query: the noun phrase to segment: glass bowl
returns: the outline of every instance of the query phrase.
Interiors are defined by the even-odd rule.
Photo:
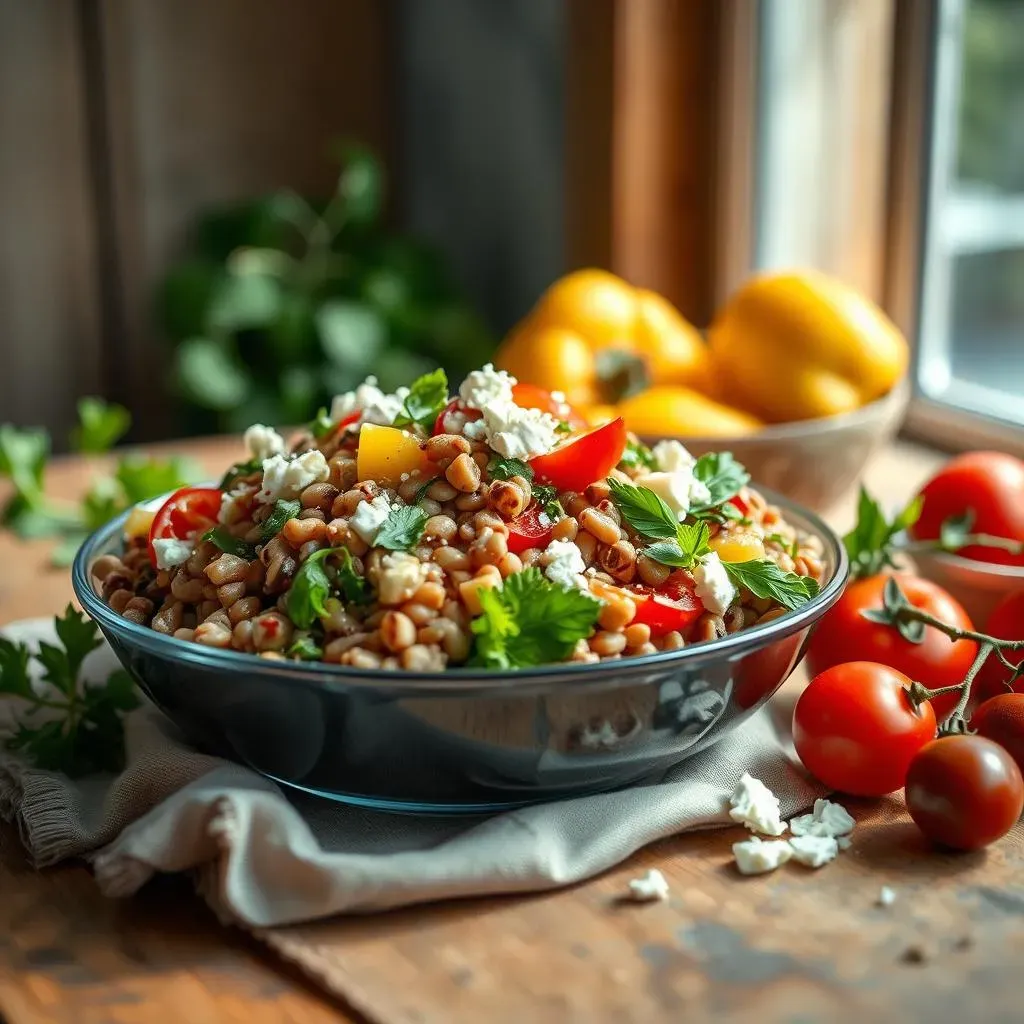
[[[801,657],[812,628],[840,596],[848,574],[847,556],[838,537],[816,516],[767,491],[793,525],[821,538],[827,575],[818,595],[799,609],[718,640],[695,644],[680,650],[611,661],[563,664],[498,673],[458,667],[439,673],[356,669],[319,663],[278,661],[181,641],[126,620],[102,602],[87,571],[98,556],[122,552],[124,515],[91,534],[79,551],[72,572],[76,596],[146,695],[200,748],[243,763],[283,785],[331,799],[382,810],[421,813],[481,813],[617,788],[656,778],[683,759],[719,740],[756,710],[781,686]]]

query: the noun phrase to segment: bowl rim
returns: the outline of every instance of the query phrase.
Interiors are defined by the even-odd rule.
[[[795,610],[718,639],[694,644],[675,651],[665,651],[613,661],[552,663],[519,669],[491,670],[461,666],[432,672],[397,669],[357,669],[332,663],[269,660],[252,653],[213,648],[169,636],[126,619],[109,607],[92,586],[89,569],[98,548],[108,545],[112,536],[121,532],[131,508],[91,533],[80,546],[71,570],[73,590],[86,613],[106,632],[156,655],[187,665],[223,665],[225,670],[272,670],[308,684],[323,685],[330,689],[359,685],[385,690],[400,689],[419,683],[432,690],[451,689],[466,693],[507,689],[513,684],[519,693],[524,683],[548,681],[555,675],[567,682],[606,682],[609,675],[638,672],[647,667],[691,668],[717,661],[721,655],[759,648],[765,640],[786,638],[813,623],[839,599],[850,573],[846,549],[837,533],[815,513],[767,488],[757,488],[785,512],[791,510],[823,539],[836,569],[814,598]]]
[[[802,439],[810,432],[843,430],[848,427],[855,427],[874,421],[879,413],[890,407],[893,411],[902,408],[909,402],[912,386],[909,375],[904,375],[888,392],[869,403],[851,411],[833,415],[766,425],[757,431],[748,434],[728,435],[699,435],[689,434],[667,435],[644,435],[648,438],[666,437],[697,446],[719,444],[728,445],[732,444],[749,445],[762,442]]]
[[[978,574],[1003,578],[1010,582],[1017,581],[1024,584],[1024,565],[1018,565],[989,562],[983,560],[968,558],[952,552],[942,551],[925,551],[909,551],[909,556],[916,562],[932,561],[948,567]]]

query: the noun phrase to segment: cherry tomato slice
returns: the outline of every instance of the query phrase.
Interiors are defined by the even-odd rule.
[[[594,430],[577,437],[549,453],[530,459],[530,465],[539,480],[555,485],[559,490],[581,492],[592,482],[605,478],[620,461],[627,444],[627,433],[624,420],[620,417]]]
[[[456,397],[445,406],[436,419],[432,431],[433,436],[449,432],[445,425],[445,420],[449,413],[456,412],[462,413],[466,421],[473,421],[481,418],[482,413],[478,410],[466,408],[462,400]]]
[[[551,541],[553,525],[549,518],[546,526],[541,519],[542,511],[538,505],[533,504],[509,523],[509,533],[507,541],[508,550],[516,555],[532,547],[543,548]]]
[[[514,402],[520,407],[537,409],[548,413],[556,418],[565,422],[574,430],[585,430],[589,423],[567,403],[556,401],[550,391],[534,384],[524,383],[517,383],[512,390]]]
[[[156,513],[150,530],[148,546],[150,560],[155,567],[157,561],[153,541],[157,539],[173,539],[186,540],[215,526],[220,509],[222,492],[216,488],[185,487],[173,493]]]
[[[704,612],[704,605],[696,595],[688,578],[681,573],[674,572],[657,591],[639,591],[633,595],[638,607],[633,622],[649,625],[652,637],[659,637],[673,631],[685,632]]]

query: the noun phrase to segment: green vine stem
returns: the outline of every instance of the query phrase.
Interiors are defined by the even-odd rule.
[[[1024,542],[988,534],[968,534],[957,538],[955,545],[941,539],[921,540],[895,540],[890,544],[893,551],[902,554],[926,553],[930,552],[952,554],[958,554],[959,549],[969,546],[978,546],[998,549],[1014,554],[1024,554]]]

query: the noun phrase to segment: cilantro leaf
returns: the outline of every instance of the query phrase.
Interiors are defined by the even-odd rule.
[[[369,602],[371,598],[370,587],[367,579],[356,572],[350,551],[346,548],[335,549],[341,560],[337,577],[338,583],[347,602],[355,604],[364,604]]]
[[[322,440],[332,434],[337,424],[331,418],[326,407],[320,407],[317,412],[316,416],[307,424],[307,430],[318,440]]]
[[[644,468],[651,470],[657,470],[657,462],[651,449],[638,441],[629,440],[618,465],[626,469]]]
[[[99,397],[84,397],[78,403],[79,424],[72,432],[72,447],[79,452],[93,454],[106,452],[124,436],[130,428],[131,416],[127,409],[118,404],[108,403]]]
[[[678,525],[676,539],[660,542],[644,547],[643,552],[652,558],[667,565],[688,569],[693,567],[698,558],[710,550],[708,544],[710,537],[708,526],[703,521],[690,525],[683,523]]]
[[[253,458],[244,462],[234,463],[225,473],[217,486],[222,490],[228,490],[234,482],[241,478],[247,477],[262,470],[262,460]]]
[[[231,534],[227,527],[223,525],[219,525],[212,528],[202,535],[202,540],[211,542],[222,551],[239,557],[251,560],[255,557],[256,551],[255,546]]]
[[[419,540],[429,516],[416,505],[393,506],[374,541],[375,546],[397,551],[406,551],[413,547]]]
[[[495,457],[488,465],[488,471],[493,479],[500,480],[508,480],[515,476],[520,476],[529,481],[533,480],[534,474],[532,468],[524,461],[514,458]]]
[[[500,588],[479,590],[482,613],[470,623],[475,639],[474,663],[493,669],[521,668],[561,661],[571,653],[577,641],[591,635],[601,603],[580,590],[563,588],[545,579],[536,567],[530,567],[508,577]]]
[[[755,597],[771,599],[789,609],[796,609],[815,596],[819,589],[817,582],[812,578],[781,570],[775,562],[766,559],[741,562],[722,562],[725,570],[736,585],[748,589]]]
[[[433,484],[444,479],[442,476],[436,476],[427,480],[419,487],[415,493],[412,504],[416,505],[425,498],[427,497],[427,493]]]
[[[429,431],[449,400],[447,375],[443,369],[438,369],[420,377],[414,381],[403,403],[402,409],[392,424],[397,427],[418,425]]]
[[[303,636],[296,639],[287,651],[288,656],[301,660],[316,661],[321,659],[323,655],[323,649],[312,636]]]
[[[676,516],[662,498],[647,488],[625,483],[609,476],[608,481],[612,499],[627,523],[638,533],[648,538],[667,540],[676,538],[678,523]]]
[[[320,617],[328,614],[325,603],[331,593],[332,584],[325,565],[326,559],[343,549],[328,548],[312,553],[300,566],[284,598],[287,615],[299,629],[309,629]]]
[[[271,513],[262,525],[262,537],[264,541],[268,541],[278,534],[289,520],[297,517],[302,509],[301,502],[297,500],[288,500],[278,499]]]
[[[750,480],[750,476],[743,465],[735,460],[731,452],[708,453],[698,458],[693,468],[694,478],[704,484],[710,492],[710,498],[705,502],[691,508],[692,514],[713,510],[736,495]]]

